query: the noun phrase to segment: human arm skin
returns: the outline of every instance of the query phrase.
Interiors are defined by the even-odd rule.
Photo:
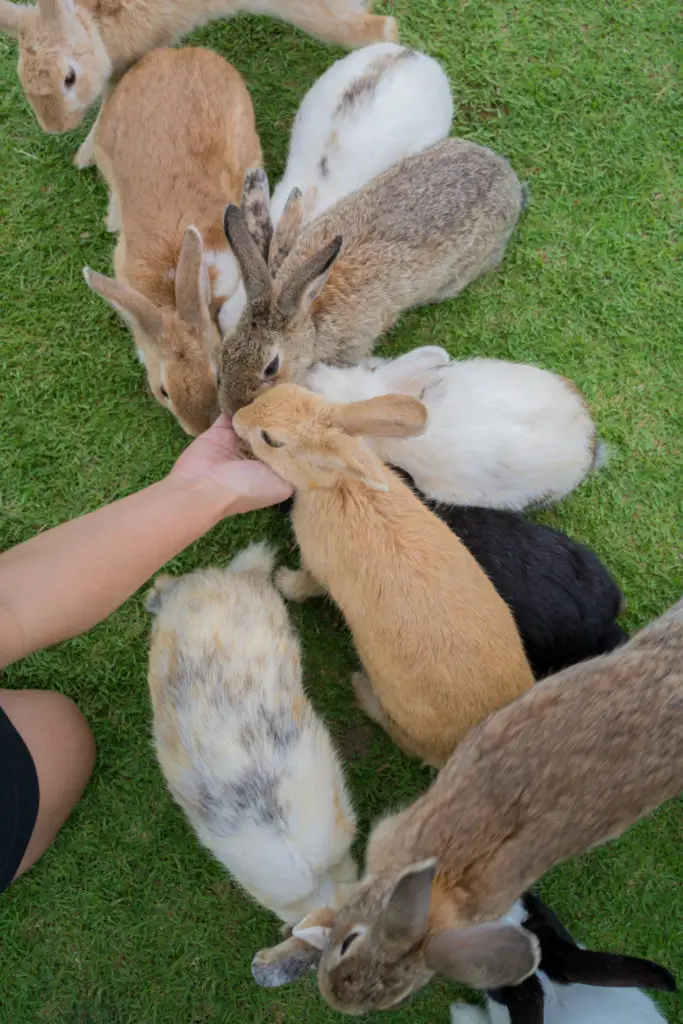
[[[236,454],[236,438],[227,419],[223,417],[185,450],[167,478],[139,492],[48,531],[0,555],[0,668],[39,649],[85,632],[113,612],[160,567],[227,516],[273,504],[288,497],[292,489],[265,465],[255,461],[241,461]]]

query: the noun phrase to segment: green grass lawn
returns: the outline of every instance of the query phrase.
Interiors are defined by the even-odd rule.
[[[674,264],[680,150],[676,150],[676,7],[673,0],[605,1],[396,0],[404,40],[440,58],[451,77],[456,103],[454,132],[501,150],[531,187],[533,199],[501,269],[453,302],[410,313],[386,340],[385,352],[399,352],[420,344],[442,344],[456,356],[484,355],[534,362],[573,378],[586,393],[612,455],[607,467],[574,496],[541,518],[596,548],[628,595],[627,627],[635,629],[666,608],[680,595],[680,463],[681,291]],[[99,751],[96,773],[80,807],[41,864],[0,900],[0,1024],[239,1024],[246,1022],[318,1024],[339,1019],[319,998],[313,979],[288,989],[260,991],[249,976],[252,953],[276,938],[276,922],[248,900],[199,846],[168,796],[151,749],[146,674],[148,620],[139,595],[92,633],[8,669],[3,685],[58,689],[76,699],[95,730]],[[94,172],[76,173],[69,161],[83,135],[57,138],[41,134],[16,81],[14,44],[0,37],[0,333],[2,357],[0,440],[2,548],[141,487],[164,475],[187,441],[170,416],[147,397],[131,339],[104,302],[88,292],[80,275],[84,263],[107,272],[113,243],[104,230],[106,191]],[[683,835],[680,804],[670,804],[613,845],[565,865],[543,880],[541,890],[582,942],[659,959],[683,979]],[[315,602],[293,613],[303,635],[307,685],[346,753],[363,836],[375,814],[423,790],[429,776],[353,709],[347,677],[356,662],[340,618],[331,607]],[[266,19],[243,18],[211,26],[192,38],[232,59],[250,85],[271,179],[283,169],[292,118],[305,91],[340,53]],[[224,562],[250,539],[269,535],[290,556],[289,526],[273,512],[262,512],[224,523],[174,562],[173,572]],[[454,987],[439,981],[393,1019],[421,1024],[445,1024]],[[683,1024],[681,997],[660,1000],[671,1024]]]

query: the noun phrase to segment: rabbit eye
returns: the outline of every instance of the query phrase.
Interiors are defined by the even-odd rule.
[[[76,81],[76,74],[75,70],[71,67],[68,72],[64,79],[64,85],[68,88],[72,88]]]
[[[166,389],[163,385],[160,385],[160,392],[163,398],[167,400],[168,400],[169,396],[169,395]]]
[[[361,933],[357,931],[351,931],[344,939],[341,945],[340,950],[340,955],[343,957],[348,951],[352,945],[355,940],[359,937]]]
[[[264,379],[269,379],[276,375],[280,367],[280,357],[277,353],[263,371],[263,375]]]
[[[264,442],[268,445],[273,448],[280,448],[284,446],[284,443],[273,438],[265,430],[261,430],[261,435]]]

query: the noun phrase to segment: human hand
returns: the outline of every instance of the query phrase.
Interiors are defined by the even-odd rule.
[[[204,479],[214,482],[224,493],[226,500],[225,515],[258,509],[286,500],[293,492],[292,486],[281,478],[269,467],[257,460],[241,459],[238,453],[239,439],[232,428],[230,418],[222,414],[212,427],[193,441],[185,450],[176,462],[170,474],[171,479],[199,480]]]

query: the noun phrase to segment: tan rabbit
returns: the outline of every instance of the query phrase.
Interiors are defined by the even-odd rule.
[[[216,372],[218,333],[211,314],[233,293],[240,280],[239,269],[222,232],[221,216],[225,203],[239,197],[248,167],[261,162],[261,151],[248,89],[236,69],[216,53],[199,48],[153,50],[127,73],[105,105],[95,136],[95,160],[110,189],[109,228],[121,231],[114,255],[115,281],[85,269],[86,282],[119,312],[131,329],[154,397],[174,414],[185,431],[194,435],[208,428],[218,415]]]
[[[54,134],[75,129],[112,79],[120,76],[151,48],[172,45],[196,27],[216,19],[231,16],[242,11],[273,16],[296,25],[304,31],[328,41],[352,48],[383,40],[397,41],[398,33],[395,18],[370,15],[365,0],[191,0],[101,0],[38,0],[36,6],[0,1],[0,30],[19,39],[18,75],[27,98],[43,130]],[[81,168],[92,163],[92,132],[79,150],[74,163]]]
[[[233,334],[222,338],[220,404],[228,413],[251,401],[264,388],[280,382],[304,383],[304,376],[314,363],[353,364],[368,355],[377,340],[409,308],[455,296],[478,276],[499,263],[524,203],[524,190],[506,159],[472,142],[449,138],[397,163],[290,237],[291,215],[282,219],[287,225],[287,241],[284,245],[282,220],[268,250],[253,241],[240,208],[229,206],[225,218],[226,233],[241,266],[248,304]],[[306,202],[295,193],[294,205]],[[264,201],[263,218],[270,218]],[[269,239],[272,229],[260,233]]]
[[[261,984],[281,984],[305,971],[304,942],[310,943],[309,966],[321,958],[318,978],[322,995],[336,1008],[352,1015],[391,1007],[408,998],[437,973],[474,987],[494,989],[519,983],[539,966],[537,939],[521,926],[499,920],[537,879],[554,866],[613,838],[683,789],[683,600],[618,650],[564,670],[484,721],[461,743],[431,788],[409,808],[378,823],[370,837],[364,882],[337,914],[321,909],[294,928],[298,957],[286,943],[256,956],[252,971]]]
[[[367,676],[356,672],[353,681],[357,697],[369,716],[382,725],[405,751],[440,767],[466,732],[490,712],[505,705],[533,684],[532,676],[510,611],[463,544],[370,449],[358,435],[413,436],[423,432],[426,420],[425,408],[415,397],[391,395],[347,405],[333,404],[294,385],[282,385],[267,392],[234,416],[233,427],[257,455],[297,488],[292,522],[301,552],[303,571],[280,570],[276,581],[285,595],[297,601],[328,591],[346,617]]]

